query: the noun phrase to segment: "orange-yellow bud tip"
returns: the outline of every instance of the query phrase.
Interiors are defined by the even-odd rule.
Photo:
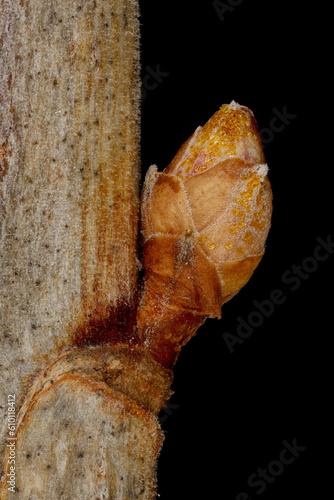
[[[265,159],[263,154],[261,140],[258,131],[256,122],[252,112],[246,107],[238,104],[233,101],[229,104],[224,104],[208,121],[203,127],[198,127],[194,133],[183,146],[179,152],[164,172],[176,175],[183,179],[200,172],[204,171],[218,163],[226,159],[235,157],[251,163],[258,164],[264,163]]]

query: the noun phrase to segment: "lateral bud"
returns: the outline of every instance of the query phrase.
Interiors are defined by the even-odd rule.
[[[139,332],[155,358],[165,366],[171,366],[175,361],[180,349],[196,331],[207,317],[221,317],[221,305],[233,297],[249,279],[263,256],[265,243],[270,226],[272,207],[271,190],[259,134],[252,111],[233,102],[221,107],[203,127],[198,127],[194,133],[182,146],[168,167],[160,174],[154,165],[148,171],[144,187],[142,205],[142,222],[144,285],[138,315],[138,326]]]

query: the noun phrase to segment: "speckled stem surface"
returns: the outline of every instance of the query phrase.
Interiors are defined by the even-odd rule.
[[[17,412],[22,405],[27,389],[48,363],[70,347],[78,348],[95,343],[119,343],[136,344],[133,326],[137,285],[137,241],[139,154],[139,104],[140,100],[138,4],[135,0],[0,0],[0,319],[0,352],[1,460],[4,456],[7,433],[7,394],[15,394]],[[72,441],[86,417],[89,427],[95,424],[88,419],[95,413],[97,419],[104,420],[114,396],[105,387],[103,405],[92,393],[92,385],[78,382],[78,394],[73,394],[75,375],[72,380],[44,397],[64,402],[73,418],[77,415],[78,421],[71,435]],[[116,396],[118,410],[111,410],[111,420],[126,402],[123,394]],[[45,421],[46,428],[58,415],[56,405]],[[32,420],[24,439],[30,441],[34,424]],[[79,399],[87,400],[87,415]],[[80,492],[80,498],[94,498],[89,494]],[[124,491],[118,498],[131,498]],[[37,404],[35,418],[42,411]],[[39,500],[54,497],[40,495]]]

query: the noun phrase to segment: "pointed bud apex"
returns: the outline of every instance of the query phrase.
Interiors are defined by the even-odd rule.
[[[183,179],[206,170],[211,167],[229,158],[238,158],[252,163],[259,164],[264,163],[264,158],[261,141],[253,113],[247,108],[232,101],[229,105],[223,105],[211,118],[203,127],[198,127],[195,132],[182,147],[165,171],[165,173],[170,173],[178,176]]]

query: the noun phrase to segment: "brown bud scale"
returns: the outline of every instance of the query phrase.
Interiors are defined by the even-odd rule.
[[[139,334],[149,347],[154,358],[166,366],[173,364],[182,345],[187,342],[207,317],[220,317],[222,304],[234,296],[249,279],[263,256],[265,243],[270,226],[272,206],[272,195],[260,139],[253,114],[245,107],[233,102],[229,105],[224,105],[203,127],[199,127],[182,147],[164,172],[160,173],[155,166],[150,167],[146,177],[142,200],[143,265],[145,273],[145,281],[137,318]]]

